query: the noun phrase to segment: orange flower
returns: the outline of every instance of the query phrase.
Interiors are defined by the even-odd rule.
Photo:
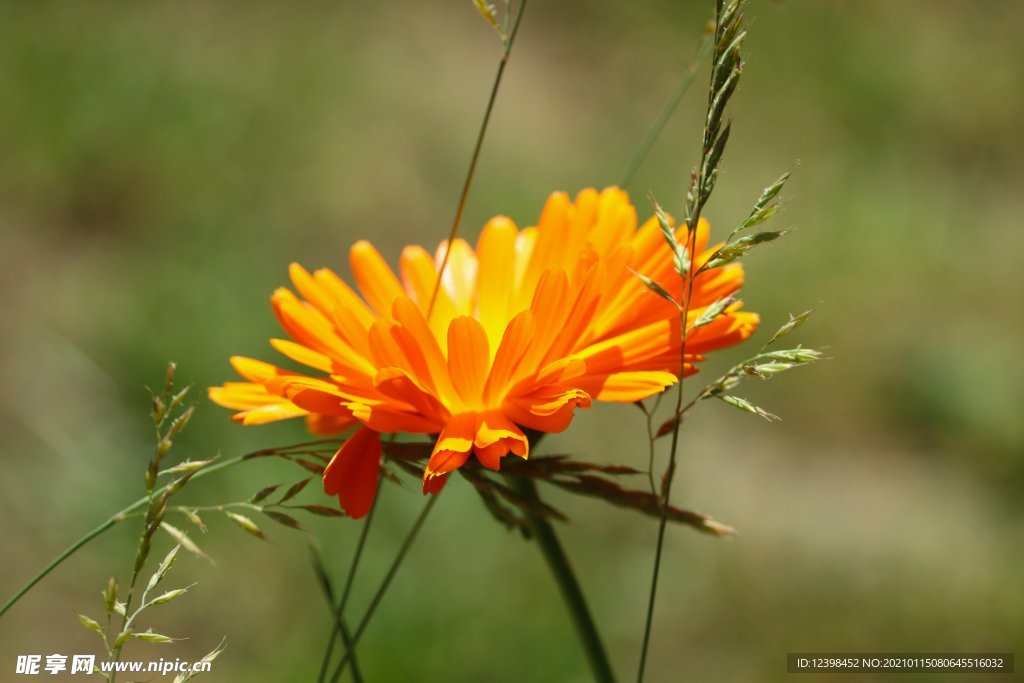
[[[317,371],[317,376],[294,373],[250,358],[232,357],[234,368],[245,380],[210,389],[211,400],[238,411],[233,418],[246,425],[305,415],[312,432],[335,433],[359,424],[359,429],[341,447],[324,472],[323,486],[353,518],[366,514],[372,504],[381,454],[380,434],[401,432],[439,435],[423,476],[424,492],[437,493],[448,475],[474,455],[483,466],[495,470],[509,453],[526,459],[530,446],[522,428],[546,432],[564,431],[577,407],[588,408],[592,401],[635,402],[662,391],[681,375],[690,374],[706,352],[735,344],[751,336],[760,319],[734,303],[712,322],[688,332],[685,364],[681,367],[681,327],[678,308],[650,291],[633,272],[652,278],[672,293],[684,288],[654,217],[637,229],[637,215],[625,192],[613,187],[603,191],[583,190],[573,203],[563,192],[550,196],[535,227],[519,230],[509,218],[495,217],[485,225],[475,250],[462,239],[454,240],[432,312],[429,307],[446,243],[433,256],[419,246],[406,247],[400,258],[400,279],[366,240],[351,248],[350,263],[361,297],[327,268],[311,274],[295,263],[290,268],[291,281],[302,299],[283,287],[271,296],[274,311],[291,340],[273,339],[270,344],[289,359]],[[700,273],[694,280],[689,322],[716,301],[737,291],[743,283],[742,266],[732,264]],[[708,259],[708,224],[702,220],[697,229],[694,272]]]

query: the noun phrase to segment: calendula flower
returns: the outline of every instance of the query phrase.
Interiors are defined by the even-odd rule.
[[[582,191],[573,202],[562,192],[550,196],[535,226],[520,230],[508,217],[494,217],[485,226],[474,250],[465,240],[453,240],[441,281],[437,275],[448,244],[442,243],[434,256],[419,246],[408,246],[401,254],[398,276],[368,241],[354,244],[349,262],[361,296],[327,268],[311,273],[294,263],[289,270],[296,293],[282,287],[272,294],[272,306],[289,339],[271,339],[274,349],[317,374],[301,374],[248,358],[232,357],[232,365],[245,380],[210,389],[211,400],[238,411],[232,417],[245,425],[303,416],[314,433],[334,433],[358,426],[330,462],[323,475],[324,488],[352,518],[366,515],[373,501],[380,464],[382,432],[438,435],[423,477],[424,492],[437,493],[450,473],[474,456],[483,467],[497,470],[508,453],[526,459],[530,445],[524,429],[556,433],[568,427],[575,409],[589,407],[592,401],[634,402],[656,394],[693,371],[705,353],[741,342],[752,334],[760,319],[734,302],[710,323],[689,330],[683,362],[680,310],[650,290],[635,274],[642,274],[681,297],[685,288],[654,217],[637,228],[637,214],[624,191],[613,188]],[[731,264],[702,272],[693,279],[688,324],[692,325],[706,308],[737,291],[743,283],[742,266]],[[692,272],[697,272],[714,250],[708,248],[708,224],[702,220],[697,227]]]

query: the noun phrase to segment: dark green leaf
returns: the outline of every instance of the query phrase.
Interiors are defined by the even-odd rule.
[[[252,503],[258,503],[274,493],[282,484],[276,484],[264,488],[255,493],[248,501]]]
[[[272,510],[263,510],[264,514],[271,519],[278,523],[291,528],[299,530],[303,530],[302,525],[294,518],[284,513]]]
[[[288,501],[304,489],[314,477],[309,477],[292,485],[278,502],[281,503]]]
[[[324,505],[312,504],[314,505],[306,505],[298,506],[298,508],[317,515],[328,517],[343,517],[347,516],[342,510]]]

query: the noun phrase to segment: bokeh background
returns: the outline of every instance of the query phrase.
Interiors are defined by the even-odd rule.
[[[722,542],[679,528],[670,530],[648,680],[783,681],[788,651],[1007,651],[1024,642],[1024,449],[1022,331],[1024,53],[1018,41],[1024,6],[1017,2],[752,1],[752,31],[726,166],[708,215],[722,232],[741,220],[762,187],[799,159],[777,227],[797,227],[791,236],[749,257],[747,302],[772,329],[790,313],[817,307],[798,340],[828,349],[830,360],[742,392],[785,419],[772,426],[720,404],[702,406],[686,426],[676,500],[736,526],[740,537]],[[3,599],[79,534],[140,494],[150,438],[146,385],[159,385],[167,359],[200,389],[230,377],[229,354],[274,358],[265,340],[278,332],[267,302],[292,260],[347,272],[347,247],[369,237],[393,263],[404,243],[436,244],[447,231],[498,55],[497,39],[467,2],[248,2],[0,3],[0,279],[4,295],[0,352],[0,520]],[[712,3],[534,2],[527,11],[465,217],[467,238],[496,212],[531,224],[548,192],[614,184],[693,53]],[[358,650],[368,681],[587,681],[586,666],[538,551],[495,524],[463,481],[446,491]],[[171,646],[135,645],[129,658],[199,657],[227,635],[228,647],[207,679],[225,681],[313,681],[330,622],[310,567],[304,535],[260,519],[275,543],[263,544],[221,518],[209,518],[210,533],[197,539],[217,565],[186,557],[172,570],[175,584],[198,583],[191,594],[151,615],[155,630],[189,639]],[[655,533],[653,519],[551,491],[548,496],[574,519],[562,532],[622,679],[635,672]],[[105,577],[129,571],[137,528],[118,526],[56,571],[0,622],[0,679],[12,677],[16,654],[96,651],[74,613],[98,614]],[[648,190],[677,212],[698,146],[704,72],[629,189],[641,206]],[[645,463],[643,415],[626,405],[583,412],[548,448],[606,462]],[[242,429],[204,399],[176,454],[196,458],[304,440],[301,423]],[[423,500],[414,487],[388,486],[351,612],[359,614]],[[196,503],[241,500],[265,484],[301,478],[285,463],[262,461],[198,482],[187,496]],[[339,578],[348,562],[358,527],[346,520],[309,520]],[[739,357],[736,352],[707,363],[705,377]],[[307,502],[327,502],[310,486]]]

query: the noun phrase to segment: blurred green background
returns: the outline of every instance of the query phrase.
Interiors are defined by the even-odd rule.
[[[746,299],[772,329],[791,312],[818,308],[798,339],[828,349],[831,360],[741,392],[785,419],[773,426],[719,404],[702,406],[685,427],[676,501],[736,526],[740,537],[720,542],[680,528],[670,530],[648,681],[783,681],[788,651],[1007,651],[1024,642],[1024,457],[1021,268],[1024,168],[1024,52],[1020,50],[1021,2],[752,1],[752,31],[726,167],[707,213],[721,234],[743,218],[760,189],[799,158],[777,226],[799,230],[749,257]],[[437,244],[447,231],[498,55],[497,39],[468,3],[249,2],[0,2],[0,280],[5,296],[0,352],[2,599],[89,527],[140,495],[149,447],[146,385],[158,385],[169,358],[200,388],[229,379],[229,354],[275,358],[265,339],[278,333],[267,299],[293,260],[347,272],[347,247],[369,237],[393,263],[404,243]],[[497,212],[531,223],[549,192],[615,183],[695,49],[711,3],[531,2],[511,62],[465,217],[466,237]],[[587,681],[587,670],[538,550],[496,526],[463,481],[448,488],[358,650],[367,681]],[[211,517],[209,534],[197,539],[217,565],[187,557],[172,570],[175,585],[199,581],[191,594],[151,615],[155,630],[189,639],[171,646],[132,645],[128,658],[199,657],[227,635],[228,647],[207,679],[218,681],[308,681],[314,679],[329,625],[301,534],[261,520],[275,544],[262,543]],[[623,681],[635,672],[656,526],[653,519],[551,491],[547,495],[574,519],[561,530]],[[17,654],[96,651],[74,613],[100,614],[99,591],[109,573],[129,571],[137,527],[118,526],[54,573],[0,622],[0,666],[9,680]],[[640,206],[649,190],[677,213],[699,140],[704,72],[630,188]],[[645,463],[642,414],[626,405],[586,411],[546,448],[605,462]],[[205,399],[175,453],[197,458],[304,440],[301,423],[241,429]],[[351,612],[359,615],[423,499],[415,489],[388,486]],[[196,503],[243,499],[265,484],[302,478],[285,463],[262,461],[205,479],[186,495]],[[359,528],[346,520],[309,520],[340,578]],[[727,352],[706,364],[705,378],[739,356]],[[311,486],[308,502],[328,502]]]

